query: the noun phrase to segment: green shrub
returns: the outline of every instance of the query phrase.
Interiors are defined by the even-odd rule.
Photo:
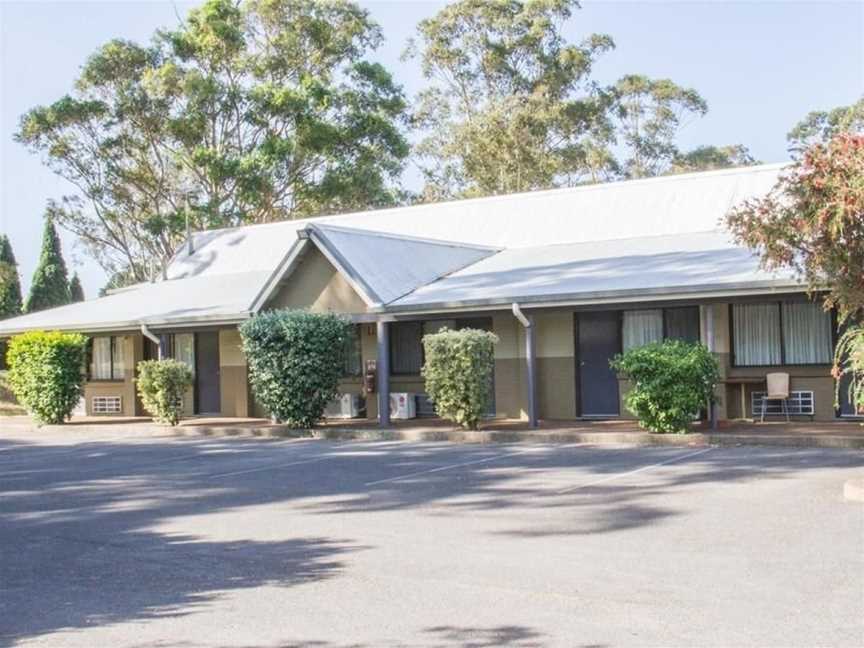
[[[136,380],[137,390],[143,406],[156,422],[172,425],[177,425],[182,415],[184,398],[185,393],[193,383],[193,374],[191,370],[185,363],[172,359],[148,360],[139,362],[137,366],[138,376]]]
[[[854,413],[864,414],[864,325],[850,325],[841,335],[837,343],[832,374],[836,380],[835,401],[835,407],[839,407],[839,398],[842,378],[849,375],[848,397]]]
[[[82,335],[57,332],[33,331],[13,337],[9,344],[7,355],[9,384],[18,401],[39,424],[57,424],[67,420],[83,395],[83,388],[87,339]]]
[[[631,388],[624,400],[628,410],[638,417],[640,426],[655,432],[683,432],[687,430],[697,412],[708,403],[714,401],[714,389],[719,380],[719,368],[716,360],[705,345],[669,340],[632,349],[614,358],[610,365],[631,382]]]
[[[440,332],[423,336],[425,361],[422,373],[425,380],[425,387],[438,415],[469,429],[476,429],[481,419],[488,409],[492,392],[494,365],[494,346],[499,338],[490,332],[473,329],[464,329],[456,331],[445,329]]]
[[[267,409],[274,419],[297,428],[311,427],[322,417],[325,407],[338,394],[338,382],[343,372],[346,343],[353,327],[345,318],[331,314],[317,314],[304,311],[281,310],[263,313],[245,322],[240,328],[244,351],[247,358],[250,381],[256,400]]]

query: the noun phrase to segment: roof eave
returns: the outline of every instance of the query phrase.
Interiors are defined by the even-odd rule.
[[[102,322],[90,324],[81,324],[62,326],[33,326],[9,329],[0,329],[0,338],[6,338],[30,331],[39,330],[57,330],[69,332],[94,333],[119,332],[128,331],[132,332],[140,330],[142,324],[155,328],[190,328],[203,325],[210,326],[233,326],[241,323],[252,315],[248,311],[236,314],[188,317],[180,318],[144,319],[110,322]]]
[[[396,315],[420,315],[435,312],[451,312],[507,309],[514,302],[532,308],[558,308],[572,306],[586,306],[616,303],[661,301],[691,299],[714,299],[805,291],[807,287],[797,281],[768,280],[764,281],[732,283],[721,286],[708,285],[575,293],[554,295],[512,296],[490,299],[464,300],[431,302],[426,304],[390,305],[376,311]]]

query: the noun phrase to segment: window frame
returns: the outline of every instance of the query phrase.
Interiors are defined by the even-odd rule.
[[[397,321],[390,323],[390,329],[388,337],[388,355],[389,365],[388,370],[390,376],[409,377],[417,377],[421,375],[422,369],[425,362],[425,353],[422,342],[424,321],[418,320],[411,320],[407,321]],[[394,364],[395,352],[394,354],[395,337],[393,334],[393,329],[400,325],[414,325],[419,326],[420,334],[419,338],[420,360],[420,369],[415,372],[394,371]]]
[[[430,322],[452,322],[455,331],[467,328],[473,328],[493,332],[493,321],[491,317],[477,316],[475,317],[443,317],[420,320],[398,320],[390,323],[388,357],[389,365],[388,369],[390,377],[406,377],[410,378],[422,376],[422,369],[425,364],[425,349],[422,342],[423,336],[427,334],[425,330],[425,325]],[[412,324],[420,325],[420,370],[416,372],[397,372],[393,371],[394,351],[394,343],[393,328],[399,325]]]
[[[831,358],[826,362],[805,363],[799,362],[791,363],[786,361],[786,338],[783,317],[783,304],[800,303],[812,303],[805,300],[784,300],[780,300],[737,302],[730,303],[728,308],[730,366],[734,368],[748,368],[763,369],[767,367],[829,367],[833,364]],[[738,364],[736,360],[735,347],[734,307],[749,304],[775,305],[778,311],[778,319],[780,346],[780,364]],[[833,352],[836,347],[837,332],[836,328],[836,311],[832,309],[828,313],[830,320],[830,345]]]
[[[345,372],[348,362],[347,356],[343,366],[343,373],[340,377],[341,380],[353,380],[361,378],[364,374],[363,367],[362,342],[362,325],[358,324],[353,325],[353,336],[355,341],[357,354],[358,358],[357,369],[358,370],[354,373]]]
[[[115,368],[115,360],[117,344],[124,336],[108,335],[98,335],[90,337],[90,341],[88,347],[87,370],[87,382],[96,383],[121,383],[126,381],[125,376],[125,361],[124,364],[124,376],[120,378],[114,378]],[[95,378],[93,375],[93,348],[96,338],[109,338],[110,374],[111,378]]]
[[[653,307],[633,308],[621,309],[619,317],[619,352],[624,353],[624,325],[625,313],[629,312],[646,311],[660,311],[662,323],[661,328],[661,339],[657,342],[663,342],[669,340],[682,340],[682,338],[669,338],[668,311],[673,310],[691,310],[696,312],[697,336],[695,343],[702,343],[701,318],[700,307],[697,305],[684,306],[667,306]]]

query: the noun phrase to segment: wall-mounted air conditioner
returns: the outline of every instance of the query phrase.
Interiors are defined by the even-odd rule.
[[[362,397],[357,394],[340,394],[337,398],[331,401],[325,409],[324,416],[326,418],[343,419],[358,418],[365,409],[365,403]]]
[[[390,393],[390,415],[392,419],[412,419],[416,417],[416,398],[414,393]]]
[[[95,396],[91,398],[91,411],[93,415],[114,414],[122,414],[122,397],[119,395],[106,395],[104,396]]]

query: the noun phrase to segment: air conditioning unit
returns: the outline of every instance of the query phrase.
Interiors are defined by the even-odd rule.
[[[95,396],[91,398],[91,411],[93,415],[108,414],[122,414],[122,397],[119,395],[113,395],[109,396]]]
[[[325,409],[324,416],[326,418],[343,419],[358,418],[365,409],[365,404],[363,398],[358,394],[340,394],[337,398],[331,401]]]
[[[392,419],[412,419],[416,417],[416,401],[415,394],[411,393],[390,393],[390,415]]]

